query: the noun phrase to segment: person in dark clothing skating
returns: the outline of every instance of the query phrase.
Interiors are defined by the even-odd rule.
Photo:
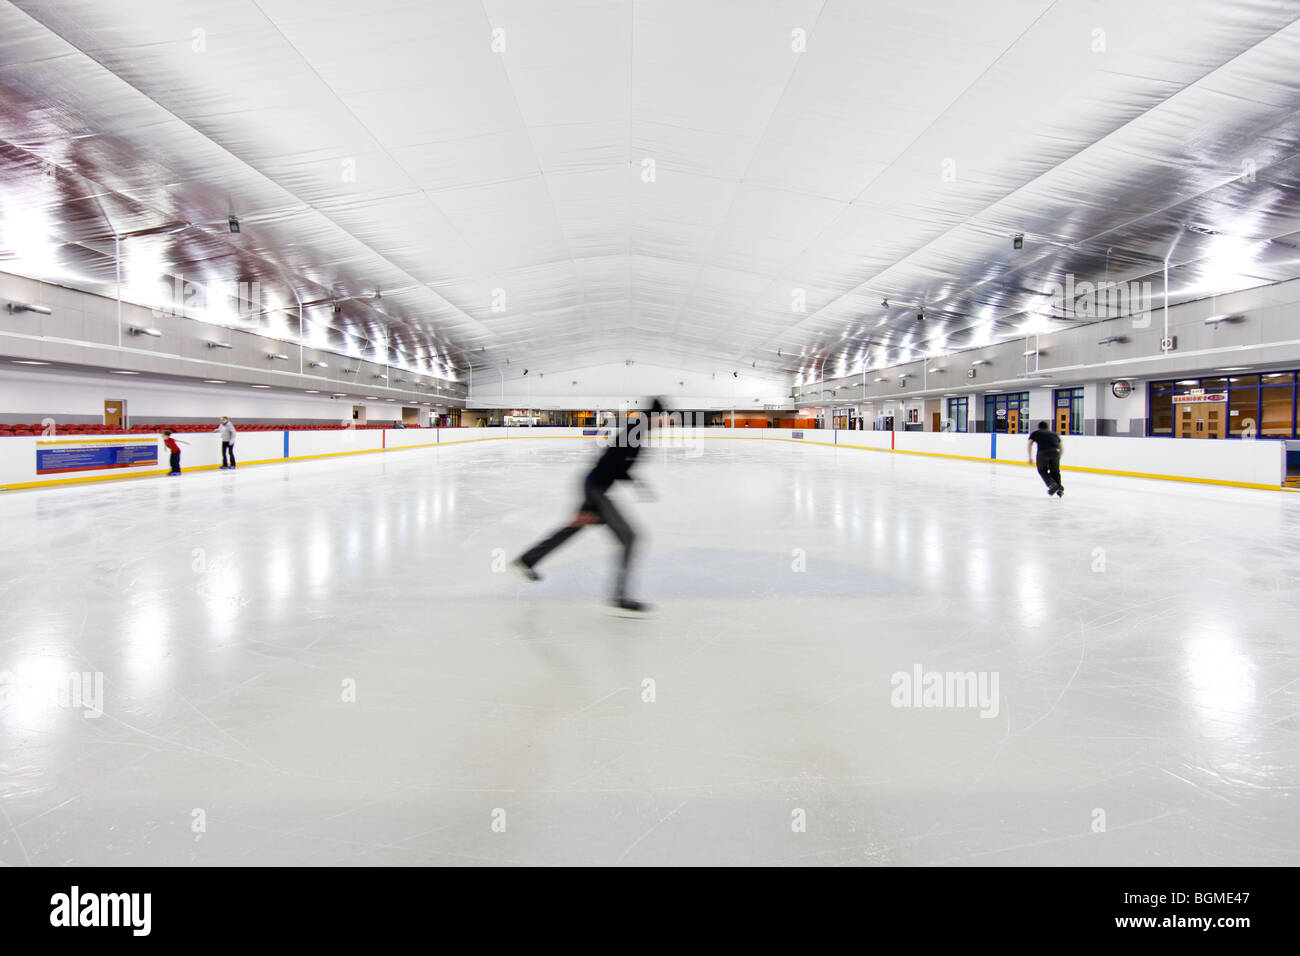
[[[1034,445],[1037,445],[1037,470],[1047,487],[1047,494],[1063,497],[1063,488],[1060,471],[1060,463],[1063,452],[1063,444],[1059,436],[1050,430],[1046,421],[1041,421],[1034,432],[1029,435],[1028,448],[1031,464],[1033,460]]]
[[[634,530],[609,498],[608,492],[615,481],[633,480],[630,472],[641,449],[663,410],[661,402],[656,398],[651,404],[645,422],[629,421],[625,423],[584,480],[582,502],[578,511],[570,522],[520,556],[514,563],[531,581],[541,579],[534,568],[544,557],[563,544],[584,527],[594,524],[605,524],[622,544],[622,552],[612,604],[624,610],[645,612],[647,606],[627,595],[628,576],[637,536]]]

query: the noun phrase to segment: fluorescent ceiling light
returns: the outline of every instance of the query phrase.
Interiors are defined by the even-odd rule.
[[[268,353],[267,357],[269,361],[270,360],[280,360],[287,361],[289,356],[281,353]]]
[[[135,375],[140,374],[136,371],[122,370],[110,370],[110,374],[129,375]]]
[[[158,338],[162,337],[162,333],[158,330],[150,328],[140,327],[128,327],[129,334],[134,335],[144,335]]]
[[[212,384],[226,384],[225,380],[204,380],[204,382]]]
[[[52,363],[36,360],[14,360],[15,364],[34,365],[48,365]]]
[[[224,349],[228,350],[233,349],[233,344],[214,341],[209,341],[207,344],[208,348],[213,349]]]
[[[254,384],[249,387],[261,389],[266,389],[272,386],[261,384]]]
[[[309,394],[319,394],[319,390],[309,389],[304,391]]]

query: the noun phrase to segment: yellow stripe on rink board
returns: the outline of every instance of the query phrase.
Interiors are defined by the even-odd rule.
[[[1162,480],[1245,488],[1261,490],[1300,490],[1286,488],[1280,485],[1240,482],[1184,476],[1132,472],[1115,470],[1062,465],[1060,470],[1128,477]],[[780,439],[802,443],[818,444],[833,447],[857,450],[879,451],[921,456],[945,458],[1026,467],[1034,467],[1029,462],[1006,459],[994,459],[901,449],[873,448],[866,446],[842,445],[820,442],[805,442],[795,439]]]

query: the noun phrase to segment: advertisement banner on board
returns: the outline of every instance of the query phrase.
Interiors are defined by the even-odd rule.
[[[158,465],[158,449],[156,438],[145,439],[116,438],[112,439],[62,440],[37,441],[36,446],[36,473],[42,475],[97,470],[110,470],[140,468]]]

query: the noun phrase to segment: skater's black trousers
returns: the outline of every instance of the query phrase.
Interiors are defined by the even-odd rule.
[[[615,598],[625,598],[628,574],[637,534],[608,497],[606,490],[587,484],[584,489],[585,495],[581,510],[597,513],[601,523],[607,526],[619,540],[623,549],[616,583]],[[581,525],[566,525],[522,555],[521,559],[527,566],[532,567],[582,529]]]
[[[234,443],[222,441],[222,462],[223,466],[227,466],[234,467],[236,463],[234,451]]]
[[[1037,470],[1047,487],[1051,488],[1062,485],[1060,470],[1060,455],[1040,451],[1037,458]]]
[[[172,452],[170,455],[170,469],[172,472],[176,472],[180,471],[180,452]]]

